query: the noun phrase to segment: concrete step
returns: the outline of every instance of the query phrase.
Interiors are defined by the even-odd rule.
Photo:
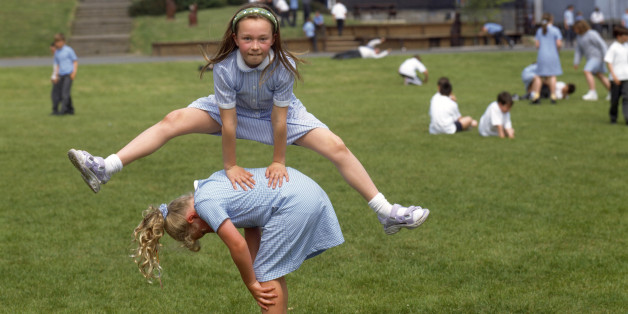
[[[81,0],[76,10],[72,27],[72,35],[68,43],[76,52],[78,56],[88,55],[124,54],[130,52],[130,36],[133,26],[133,21],[128,15],[128,8],[131,4],[131,0]]]
[[[360,44],[360,41],[354,39],[354,38],[350,36],[345,38],[337,38],[327,37],[326,46],[326,51],[333,52],[338,52],[350,50],[354,50],[358,48]]]
[[[124,54],[130,52],[130,35],[102,35],[98,36],[73,36],[67,44],[74,49],[78,56],[93,55],[120,54]]]

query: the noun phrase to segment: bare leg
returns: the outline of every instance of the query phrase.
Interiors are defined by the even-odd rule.
[[[547,82],[549,86],[550,92],[550,96],[552,99],[556,99],[556,78],[555,76],[551,76],[547,78]]]
[[[466,130],[470,128],[471,127],[476,127],[478,122],[471,117],[469,116],[464,116],[458,119],[458,120],[461,125],[463,130]]]
[[[316,128],[297,140],[295,144],[311,149],[320,154],[332,162],[336,167],[347,183],[359,193],[368,202],[379,193],[375,185],[361,163],[351,152],[340,138],[328,129],[320,128]]]
[[[584,74],[590,91],[591,90],[595,90],[595,82],[594,77],[592,73],[588,71],[584,71]]]
[[[205,111],[194,108],[183,108],[171,112],[167,115],[161,121],[147,129],[130,142],[116,154],[125,166],[136,160],[149,155],[156,151],[171,139],[177,136],[194,133],[200,133],[209,134],[221,131],[221,126],[208,115]]]
[[[286,282],[284,276],[267,282],[262,282],[259,284],[263,287],[268,287],[270,286],[275,288],[272,292],[277,293],[277,298],[273,299],[276,303],[273,305],[268,306],[268,310],[262,309],[261,313],[269,314],[273,314],[278,313],[283,314],[287,313],[288,295],[288,291]]]
[[[535,96],[533,97],[537,98],[540,97],[540,92],[542,85],[542,81],[540,77],[536,76],[535,76],[529,87],[529,92],[534,92]],[[535,100],[537,99],[533,99],[531,100]]]
[[[609,90],[610,92],[610,82],[607,76],[604,75],[604,73],[595,73],[596,77],[600,80],[608,92]]]

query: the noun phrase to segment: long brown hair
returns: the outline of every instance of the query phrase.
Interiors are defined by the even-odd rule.
[[[251,14],[237,21],[236,25],[232,24],[238,12],[250,8],[261,8],[266,10],[275,16],[275,20],[279,20],[273,10],[264,4],[256,3],[250,3],[242,6],[238,9],[229,22],[220,44],[218,51],[213,58],[209,58],[205,50],[201,48],[201,51],[207,63],[200,72],[201,78],[206,69],[215,64],[227,58],[233,51],[238,49],[233,38],[233,34],[237,32],[240,21],[249,18],[257,19],[260,18],[266,19],[268,18],[260,14]],[[260,82],[263,82],[267,71],[271,65],[278,65],[279,62],[290,71],[294,78],[301,80],[301,76],[297,68],[297,64],[305,63],[305,61],[299,58],[294,54],[283,47],[280,34],[280,27],[273,27],[273,35],[275,38],[272,48],[276,55],[271,62],[262,72]],[[278,66],[273,66],[268,75],[272,74]],[[290,62],[289,58],[295,61],[295,66]]]

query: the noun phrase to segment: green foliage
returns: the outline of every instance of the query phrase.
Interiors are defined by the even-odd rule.
[[[145,15],[166,15],[166,0],[134,0],[129,9],[129,14],[134,17]],[[176,0],[177,11],[189,11],[189,6],[195,3],[198,5],[198,9],[215,8],[223,7],[227,5],[237,5],[242,4],[242,0]]]
[[[467,0],[461,7],[463,15],[467,16],[467,19],[475,22],[480,21],[485,21],[494,19],[499,13],[500,6],[507,3],[515,2],[512,0]]]
[[[162,16],[140,16],[134,18],[134,29],[131,39],[132,51],[141,53],[150,56],[153,42],[215,41],[222,39],[229,20],[235,14],[238,7],[234,6],[227,6],[220,8],[216,8],[209,10],[199,10],[198,15],[198,26],[194,27],[188,27],[187,12],[181,12],[177,13],[174,20],[168,20]],[[303,37],[303,32],[300,26],[292,27],[287,26],[280,29],[282,38],[288,38]],[[302,25],[303,14],[297,14],[297,25]],[[333,18],[326,16],[326,23],[333,23]],[[351,19],[347,24],[354,23]]]
[[[490,53],[422,54],[431,79],[424,87],[403,86],[396,67],[408,56],[395,55],[383,59],[338,61],[327,58],[311,58],[294,93],[314,115],[329,126],[363,163],[376,184],[391,202],[423,205],[431,210],[431,216],[421,228],[387,237],[364,200],[347,185],[331,163],[312,151],[294,146],[288,148],[287,164],[314,178],[330,196],[347,242],[304,263],[300,269],[287,276],[292,313],[624,313],[628,302],[628,213],[625,205],[623,168],[628,156],[628,127],[608,124],[608,103],[581,101],[582,91],[555,105],[530,106],[524,101],[515,102],[512,113],[517,139],[480,138],[476,130],[454,135],[428,135],[428,104],[440,76],[449,76],[462,113],[478,118],[500,91],[523,92],[519,72],[535,59],[535,53],[502,51]],[[160,256],[164,272],[164,288],[146,283],[130,260],[131,234],[147,205],[163,203],[192,189],[192,182],[222,168],[220,137],[205,135],[189,135],[174,139],[152,155],[128,165],[95,195],[87,188],[65,155],[72,146],[105,156],[117,150],[168,113],[212,92],[212,74],[199,81],[196,62],[159,63],[81,66],[72,90],[76,116],[51,117],[49,113],[50,67],[3,68],[0,72],[0,155],[2,173],[0,207],[0,272],[2,276],[1,310],[8,313],[173,312],[252,313],[260,311],[242,283],[226,248],[214,234],[204,237],[200,253],[189,253],[166,236]],[[238,164],[249,167],[266,167],[272,159],[272,147],[249,141],[238,141]],[[558,79],[586,88],[582,72],[570,70],[573,52],[563,51],[561,57],[565,74]],[[598,94],[606,95],[598,83]]]

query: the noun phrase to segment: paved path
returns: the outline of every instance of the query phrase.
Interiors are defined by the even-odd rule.
[[[132,55],[114,55],[110,56],[89,56],[83,57],[79,56],[79,65],[100,64],[113,64],[136,63],[166,62],[189,61],[205,62],[202,56],[169,56],[163,57]],[[403,55],[424,54],[447,53],[487,52],[529,51],[535,51],[534,47],[526,47],[518,45],[513,49],[506,49],[493,46],[476,46],[449,48],[439,48],[420,50],[405,50],[407,51],[396,50],[392,51],[390,55]],[[15,67],[44,66],[50,66],[52,63],[52,56],[48,57],[10,58],[0,59],[0,68]],[[323,52],[325,53],[308,53],[303,57],[331,57],[333,53]]]

